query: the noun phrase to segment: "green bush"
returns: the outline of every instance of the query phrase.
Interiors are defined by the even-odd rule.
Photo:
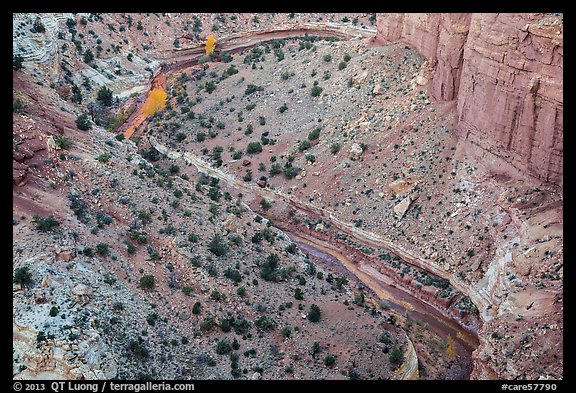
[[[101,102],[104,106],[111,106],[112,104],[113,98],[113,94],[111,90],[105,86],[103,86],[98,92],[97,96],[97,100]]]
[[[298,175],[301,171],[301,169],[296,167],[288,166],[290,167],[284,167],[283,171],[284,175],[287,179],[291,179]]]
[[[22,69],[23,67],[24,58],[20,55],[17,55],[13,56],[13,69],[16,70]]]
[[[96,158],[99,162],[106,163],[109,161],[112,156],[112,154],[110,153],[104,153],[102,154],[101,154]]]
[[[76,125],[78,129],[83,130],[87,130],[91,129],[91,123],[89,119],[87,114],[83,114],[79,115],[76,120]]]
[[[288,326],[284,326],[281,330],[282,337],[283,336],[287,338],[290,337],[291,333],[291,328]]]
[[[220,355],[227,354],[231,352],[232,348],[229,342],[225,340],[221,339],[217,341],[215,349],[216,353]]]
[[[404,358],[403,352],[402,352],[401,348],[396,348],[390,352],[389,359],[391,363],[398,364],[403,362]]]
[[[260,142],[250,142],[247,147],[245,151],[249,154],[253,154],[262,152],[262,146]]]
[[[303,300],[303,294],[301,289],[299,288],[295,288],[295,291],[294,296],[296,300]]]
[[[320,86],[316,85],[312,87],[311,91],[311,95],[312,97],[316,97],[320,95],[321,94],[323,90]]]
[[[333,142],[330,148],[331,153],[334,154],[338,153],[339,152],[341,147],[339,143],[337,142]]]
[[[278,174],[282,173],[282,169],[279,163],[273,163],[269,171],[269,175],[272,177]]]
[[[208,246],[209,250],[210,251],[217,256],[222,256],[226,255],[229,250],[229,248],[225,243],[222,238],[216,235],[211,239],[211,240]]]
[[[43,218],[38,215],[34,215],[33,218],[33,222],[36,226],[36,230],[43,232],[47,232],[60,225],[61,224],[57,221],[51,216],[49,216],[45,218]]]
[[[263,91],[265,89],[261,86],[258,86],[253,84],[249,84],[246,88],[245,93],[245,95],[249,95],[255,92],[259,91]]]
[[[321,129],[320,128],[319,126],[312,131],[310,132],[307,139],[311,141],[319,138]]]
[[[20,285],[21,288],[25,288],[24,287],[32,284],[33,283],[32,274],[29,270],[29,266],[26,266],[15,269],[13,279],[13,283],[16,284]]]
[[[332,367],[335,363],[336,359],[335,356],[331,355],[332,354],[327,354],[324,358],[324,364],[328,367]]]
[[[254,325],[258,328],[262,330],[271,330],[275,328],[277,324],[273,319],[267,316],[260,316],[254,323]]]
[[[155,280],[154,276],[150,275],[145,275],[140,278],[140,287],[144,289],[149,289],[154,287],[155,285]]]
[[[272,205],[269,201],[264,198],[262,198],[259,203],[260,203],[261,207],[265,210],[271,209]]]
[[[302,152],[310,148],[311,146],[311,144],[309,140],[305,140],[299,143],[298,150]]]

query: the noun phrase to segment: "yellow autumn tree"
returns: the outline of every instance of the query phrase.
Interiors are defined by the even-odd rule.
[[[206,55],[208,56],[215,50],[216,40],[216,39],[212,33],[207,39],[206,42]]]
[[[446,355],[451,359],[455,358],[457,355],[457,351],[456,344],[454,340],[450,334],[448,334],[447,338],[447,342]]]
[[[154,88],[150,93],[148,98],[143,107],[143,112],[146,116],[150,116],[154,114],[159,110],[165,107],[166,103],[167,93],[163,89],[159,88]]]

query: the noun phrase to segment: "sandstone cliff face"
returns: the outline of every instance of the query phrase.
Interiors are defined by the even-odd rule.
[[[562,186],[563,166],[563,30],[562,17],[546,14],[378,14],[376,42],[405,42],[421,53],[435,69],[429,87],[431,95],[438,100],[445,101],[456,100],[457,114],[456,132],[459,137],[480,147],[486,161],[496,168],[505,162],[524,174]]]

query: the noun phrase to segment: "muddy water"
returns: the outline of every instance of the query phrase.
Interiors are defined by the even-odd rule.
[[[408,316],[415,322],[427,327],[428,330],[445,340],[450,336],[456,344],[457,358],[443,375],[447,379],[469,379],[472,369],[472,352],[478,347],[478,339],[474,334],[463,328],[455,321],[444,315],[436,309],[395,286],[394,283],[374,269],[370,269],[369,263],[359,260],[351,260],[329,244],[323,241],[300,236],[297,234],[285,232],[303,252],[309,255],[311,260],[329,270],[348,277],[360,282],[368,287],[378,298],[386,300],[390,308],[395,313]]]

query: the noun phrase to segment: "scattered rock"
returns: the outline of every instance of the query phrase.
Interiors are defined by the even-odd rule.
[[[363,152],[362,146],[358,143],[354,142],[356,143],[353,143],[349,151],[349,155],[350,159],[355,160],[361,159]]]
[[[406,212],[409,208],[411,204],[411,200],[409,196],[406,196],[401,202],[394,206],[393,210],[399,219],[403,218]]]

